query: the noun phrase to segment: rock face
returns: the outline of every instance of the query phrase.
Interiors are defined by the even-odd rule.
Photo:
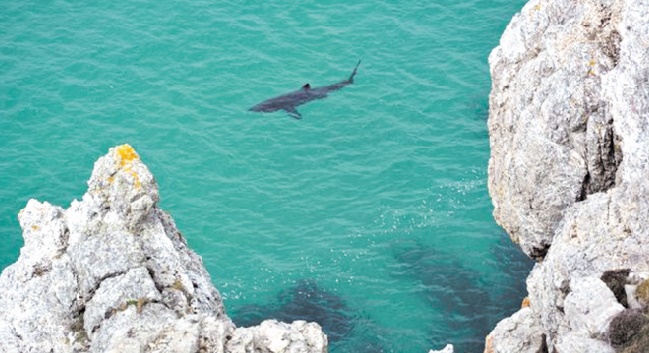
[[[169,215],[157,207],[159,196],[155,179],[130,146],[125,145],[110,149],[108,154],[97,161],[88,184],[88,190],[81,201],[74,201],[67,210],[31,199],[18,216],[25,240],[18,261],[4,270],[0,276],[0,352],[315,352],[327,352],[327,340],[318,324],[299,321],[289,324],[267,321],[258,326],[238,329],[226,315],[220,294],[213,286],[200,257],[190,249]]]
[[[636,304],[635,288],[649,277],[649,84],[649,3],[645,0],[531,0],[512,20],[503,35],[500,44],[489,57],[492,79],[489,124],[491,151],[489,167],[489,189],[495,208],[494,217],[527,255],[538,261],[527,280],[530,306],[500,323],[487,339],[487,352],[612,352],[610,322],[633,307],[647,313],[647,304]]]

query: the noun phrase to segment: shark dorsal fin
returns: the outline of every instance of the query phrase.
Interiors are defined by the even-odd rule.
[[[307,90],[311,88],[310,84],[308,83],[304,85],[301,87],[305,90]]]

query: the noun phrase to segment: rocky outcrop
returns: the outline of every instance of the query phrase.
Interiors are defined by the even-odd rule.
[[[489,59],[492,78],[489,124],[491,155],[489,166],[489,189],[494,205],[494,217],[527,255],[538,261],[527,280],[530,306],[500,323],[487,339],[487,352],[613,352],[610,323],[616,318],[634,309],[647,313],[647,304],[639,304],[635,288],[649,278],[649,138],[649,4],[644,0],[531,0],[512,20]]]
[[[429,353],[454,353],[454,347],[452,344],[448,344],[441,350],[436,350],[438,351],[432,350],[430,350]]]
[[[251,328],[237,328],[226,315],[220,294],[213,286],[200,257],[191,250],[169,215],[157,207],[159,196],[156,181],[131,146],[123,145],[112,149],[96,162],[86,192],[81,201],[74,200],[68,210],[31,199],[18,215],[23,230],[24,244],[17,262],[5,269],[0,276],[0,352],[319,352],[327,352],[327,340],[318,324],[299,321],[288,324],[270,320]]]

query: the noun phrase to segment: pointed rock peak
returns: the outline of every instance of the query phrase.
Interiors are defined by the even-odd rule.
[[[113,148],[115,149],[116,157],[121,166],[125,166],[126,164],[130,163],[134,160],[139,160],[139,156],[135,150],[129,144],[125,144]]]
[[[128,223],[138,222],[147,215],[159,200],[159,195],[157,183],[155,179],[134,148],[126,144],[110,149],[107,155],[100,158],[95,162],[92,174],[88,182],[88,190],[87,194],[101,210],[113,209],[124,217],[129,219]]]

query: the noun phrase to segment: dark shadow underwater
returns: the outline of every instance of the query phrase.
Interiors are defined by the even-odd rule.
[[[430,345],[427,349],[444,347],[446,343],[453,343],[457,352],[482,352],[484,348],[484,338],[500,320],[520,309],[521,301],[526,294],[525,279],[533,264],[503,233],[500,241],[492,246],[488,255],[497,272],[487,278],[480,272],[463,265],[461,255],[446,253],[442,250],[413,241],[397,242],[391,246],[396,262],[387,266],[392,267],[392,275],[400,278],[407,277],[418,283],[416,295],[429,304],[431,312],[443,313],[443,326],[429,324],[426,328],[430,334]],[[301,279],[292,287],[278,293],[276,300],[264,305],[247,305],[235,310],[231,316],[237,326],[259,325],[264,319],[274,319],[289,323],[296,320],[314,321],[321,325],[328,337],[331,352],[400,352],[397,342],[385,342],[384,330],[370,319],[362,315],[359,310],[349,307],[343,298],[321,287],[312,279]]]
[[[328,336],[330,351],[334,352],[338,346],[344,345],[346,351],[363,353],[365,352],[385,352],[378,329],[375,324],[368,319],[363,317],[355,310],[349,307],[342,298],[322,288],[313,279],[302,279],[297,282],[295,286],[279,293],[276,302],[265,305],[250,305],[244,306],[235,311],[231,316],[236,326],[246,326],[257,325],[267,319],[274,319],[288,323],[298,320],[305,320],[311,322],[317,322]],[[353,339],[359,337],[365,337],[362,339]],[[367,339],[372,336],[376,339]]]
[[[528,258],[503,234],[500,241],[490,248],[490,255],[494,258],[498,273],[487,278],[480,272],[462,265],[461,255],[446,253],[442,250],[413,241],[395,244],[393,248],[395,258],[398,263],[392,274],[399,277],[407,276],[420,283],[418,295],[430,305],[431,309],[443,313],[445,327],[429,327],[431,347],[444,347],[446,343],[453,343],[456,352],[483,353],[485,336],[492,330],[499,321],[518,310],[526,293],[525,279],[534,262]]]

